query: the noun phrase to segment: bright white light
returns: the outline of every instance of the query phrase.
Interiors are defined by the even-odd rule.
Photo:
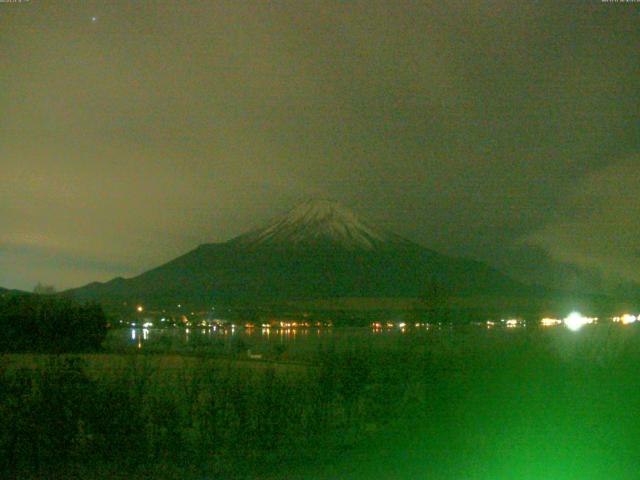
[[[151,322],[145,322],[143,325],[144,328],[148,328],[153,326],[153,323]]]
[[[583,316],[577,312],[573,312],[563,320],[566,327],[573,331],[577,331],[583,326],[588,323],[591,323],[589,318]]]
[[[406,327],[406,323],[402,322],[397,325],[402,329]]]
[[[637,318],[636,316],[628,314],[624,314],[620,319],[621,322],[626,325],[626,324],[630,324],[636,322]]]

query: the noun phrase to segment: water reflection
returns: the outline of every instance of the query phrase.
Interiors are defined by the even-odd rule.
[[[180,348],[180,345],[214,346],[230,350],[234,341],[242,346],[242,341],[246,341],[248,345],[259,343],[269,344],[274,343],[286,345],[295,344],[298,340],[307,339],[311,335],[315,338],[327,338],[332,336],[333,328],[325,326],[321,327],[312,326],[306,327],[273,327],[269,325],[263,325],[257,328],[253,326],[221,325],[215,325],[203,327],[153,327],[145,328],[138,325],[125,330],[116,330],[111,333],[117,343],[117,338],[126,338],[129,345],[142,348],[146,345],[162,348]],[[126,331],[126,337],[122,335]]]
[[[490,330],[494,335],[506,329],[525,328],[524,321],[489,321],[466,325],[451,326],[444,324],[405,320],[396,322],[384,321],[373,322],[367,327],[333,327],[328,324],[284,322],[272,323],[244,323],[240,324],[220,323],[185,327],[162,325],[147,328],[139,324],[127,329],[113,331],[110,335],[116,348],[124,345],[158,351],[164,351],[185,349],[214,350],[220,353],[238,354],[254,348],[253,354],[260,354],[259,349],[269,350],[279,346],[276,350],[284,351],[297,345],[302,348],[314,348],[319,345],[329,345],[333,342],[347,343],[352,340],[356,342],[385,342],[391,338],[407,338],[407,342],[417,335],[433,335],[442,330],[458,329],[462,331],[469,329]],[[546,325],[544,321],[540,323],[542,329]]]

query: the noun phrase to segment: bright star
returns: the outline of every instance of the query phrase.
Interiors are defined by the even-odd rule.
[[[91,17],[91,21],[94,22],[98,21],[97,20],[97,18],[98,17],[95,16]]]

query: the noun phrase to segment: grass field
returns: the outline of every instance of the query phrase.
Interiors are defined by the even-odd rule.
[[[640,440],[640,330],[634,326],[601,325],[571,332],[563,328],[490,330],[471,327],[389,339],[389,343],[362,341],[340,342],[301,364],[228,360],[195,355],[94,354],[78,356],[4,355],[2,365],[0,407],[0,442],[3,478],[61,478],[208,478],[391,479],[406,478],[499,480],[504,479],[638,479],[640,457],[635,453]]]

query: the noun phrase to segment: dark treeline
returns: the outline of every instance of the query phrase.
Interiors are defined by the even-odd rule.
[[[68,299],[44,295],[33,294],[0,297],[0,351],[9,352],[83,352],[98,350],[107,333],[107,320],[101,307],[96,304],[80,304]]]

